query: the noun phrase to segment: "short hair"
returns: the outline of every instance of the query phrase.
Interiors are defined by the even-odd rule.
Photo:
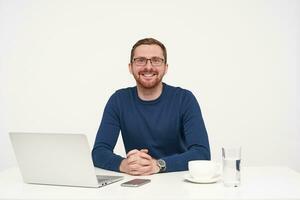
[[[136,42],[133,46],[131,50],[130,61],[130,63],[132,63],[135,49],[139,46],[142,45],[157,45],[162,49],[164,58],[164,62],[167,63],[167,51],[165,46],[164,45],[164,44],[157,40],[153,38],[146,38],[142,39]]]

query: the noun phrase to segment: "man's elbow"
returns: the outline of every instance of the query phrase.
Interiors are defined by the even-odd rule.
[[[92,153],[91,154],[93,163],[95,167],[101,167],[101,164],[100,164],[98,159],[96,158],[99,157],[98,154],[97,149],[93,148]]]

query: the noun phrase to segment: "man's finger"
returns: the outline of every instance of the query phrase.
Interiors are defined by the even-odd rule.
[[[137,171],[142,167],[138,164],[130,164],[128,165],[129,171]]]
[[[131,166],[131,167],[129,171],[129,174],[134,175],[150,175],[152,170],[150,169],[152,169],[151,166],[146,166],[135,165]]]
[[[148,153],[148,149],[142,149],[139,151],[146,153]]]
[[[151,160],[152,158],[150,155],[144,152],[139,152],[139,154],[138,154],[141,158]]]
[[[142,158],[138,160],[138,164],[140,164],[142,166],[147,166],[152,165],[152,159],[146,159]]]
[[[130,164],[137,163],[140,158],[140,157],[136,155],[132,155],[128,157],[127,158],[127,163]]]
[[[140,168],[140,173],[141,171],[140,175],[149,175],[153,174],[152,166],[151,166],[147,165],[149,166],[144,166]]]
[[[140,151],[136,149],[132,149],[134,150],[129,151],[126,156],[128,157],[139,152]]]

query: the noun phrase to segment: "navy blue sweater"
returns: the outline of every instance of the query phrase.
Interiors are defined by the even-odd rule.
[[[163,83],[163,90],[161,96],[155,100],[151,101],[143,101],[138,96],[136,87],[132,87],[116,91],[110,98],[105,108],[102,119],[96,138],[92,154],[94,165],[98,167],[119,172],[119,167],[121,162],[124,158],[113,153],[113,150],[120,132],[121,132],[126,152],[135,149],[148,149],[151,156],[156,159],[161,159],[165,160],[167,168],[167,172],[188,170],[188,161],[193,160],[210,160],[210,149],[206,130],[198,102],[194,96],[190,91],[177,87],[173,87]]]

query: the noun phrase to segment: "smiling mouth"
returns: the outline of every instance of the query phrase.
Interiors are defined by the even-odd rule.
[[[141,74],[146,77],[151,77],[155,76],[155,74]]]
[[[147,77],[152,77],[156,76],[156,73],[140,73],[140,75],[142,75],[144,77],[149,78]]]

